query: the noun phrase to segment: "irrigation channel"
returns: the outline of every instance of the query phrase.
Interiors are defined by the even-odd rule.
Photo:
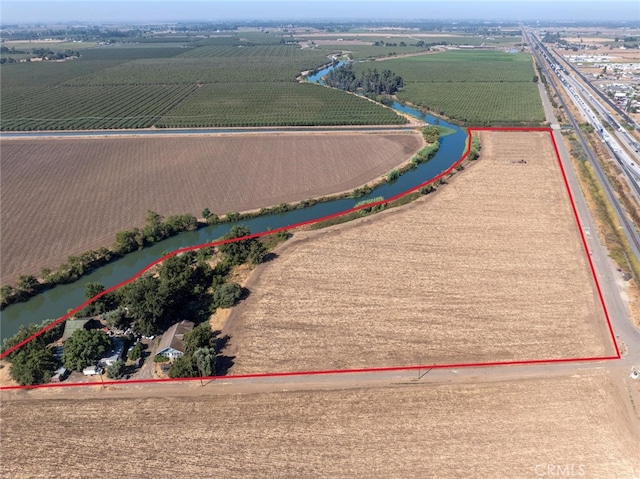
[[[411,189],[435,177],[453,165],[461,156],[465,148],[467,136],[466,132],[460,128],[430,115],[425,114],[394,102],[394,108],[404,113],[412,115],[431,124],[437,124],[450,128],[456,132],[440,138],[440,147],[435,157],[402,175],[398,179],[375,188],[369,195],[357,199],[349,198],[319,203],[309,207],[294,210],[281,214],[275,214],[232,223],[227,223],[205,227],[195,231],[183,233],[155,244],[142,250],[131,253],[120,259],[99,268],[71,284],[57,286],[42,293],[25,302],[12,305],[2,311],[0,327],[0,338],[4,339],[15,334],[21,325],[38,324],[47,319],[57,319],[84,302],[85,283],[98,282],[109,288],[130,278],[165,254],[177,249],[211,242],[227,233],[231,227],[237,224],[248,226],[253,234],[318,219],[348,210],[354,207],[357,202],[382,196],[386,199]]]

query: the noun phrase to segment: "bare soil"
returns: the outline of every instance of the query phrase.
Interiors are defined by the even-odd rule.
[[[38,274],[43,267],[58,267],[69,255],[112,244],[117,231],[143,225],[147,209],[166,215],[189,213],[199,216],[205,207],[218,214],[234,211],[244,211],[349,190],[377,178],[410,158],[424,143],[418,133],[335,133],[328,134],[286,134],[201,137],[52,139],[6,140],[2,144],[1,207],[0,279],[3,284],[14,282],[19,274]]]
[[[409,205],[343,225],[318,231],[298,233],[277,252],[278,258],[257,268],[248,283],[252,295],[231,314],[224,331],[233,338],[226,353],[236,356],[232,374],[522,360],[610,356],[615,352],[549,134],[545,132],[482,132],[482,156],[440,190]]]
[[[558,468],[572,467],[573,477],[606,478],[637,478],[640,474],[639,439],[631,417],[621,398],[624,391],[602,370],[567,376],[471,384],[417,383],[386,387],[201,396],[163,397],[116,399],[5,401],[0,405],[4,478],[111,478],[115,469],[120,476],[158,479],[181,477],[284,477],[495,478],[514,477],[522,478],[549,477],[550,466],[557,477]]]

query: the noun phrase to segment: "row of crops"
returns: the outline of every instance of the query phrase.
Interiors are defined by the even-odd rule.
[[[11,93],[7,88],[32,86],[37,87],[55,86],[76,78],[99,73],[118,65],[139,59],[150,58],[170,58],[185,52],[184,48],[174,47],[156,48],[132,47],[101,47],[90,49],[82,50],[80,59],[63,62],[41,62],[6,64],[2,66],[2,79],[0,86],[4,97]]]
[[[3,84],[0,128],[5,131],[142,128],[151,126],[168,127],[381,124],[400,124],[406,121],[390,110],[361,98],[309,84],[301,84],[295,81],[300,72],[327,63],[326,51],[305,49],[290,45],[275,44],[238,46],[229,41],[222,45],[169,45],[165,48],[140,46],[86,50],[79,61],[60,63],[23,64],[3,69],[4,78],[9,77],[9,85]],[[65,73],[46,80],[45,76],[55,68]],[[33,81],[20,82],[27,72],[35,73]]]
[[[525,124],[542,122],[545,118],[538,89],[534,82],[495,83],[448,82],[444,83],[431,82],[429,83],[411,83],[405,86],[398,94],[399,99],[423,107],[454,120],[467,124],[480,125]]]
[[[253,82],[294,81],[301,71],[326,63],[327,59],[325,55],[321,54],[310,57],[291,58],[281,57],[210,57],[196,58],[146,59],[126,63],[89,75],[76,78],[64,84],[70,86],[87,86],[181,84],[198,84],[220,82],[226,83],[235,82]]]
[[[157,86],[149,87],[131,86],[102,88],[98,87],[19,88],[13,88],[9,97],[4,97],[0,107],[0,128],[5,131],[57,130],[74,129],[103,129],[142,128],[152,126],[156,119],[178,104],[198,87],[194,85],[180,85],[176,86]]]
[[[9,64],[3,66],[1,117],[0,128],[5,131],[30,130],[164,127],[385,124],[405,123],[404,119],[382,106],[343,92],[296,82],[299,73],[326,63],[328,49],[303,49],[296,46],[272,43],[251,46],[236,36],[177,44],[104,47],[83,50],[81,59],[60,63]],[[371,68],[389,69],[405,78],[405,89],[399,93],[399,98],[469,123],[542,121],[542,110],[533,79],[534,73],[529,55],[479,51],[452,51],[443,53],[355,65],[355,70]]]
[[[404,78],[404,83],[419,82],[532,82],[535,73],[532,66],[531,57],[527,54],[508,54],[503,52],[485,51],[450,51],[442,53],[395,59],[386,61],[379,66],[393,71]],[[367,64],[357,64],[355,70],[365,70],[371,66]]]
[[[154,124],[159,127],[233,127],[302,125],[401,124],[406,123],[405,119],[391,110],[364,99],[335,90],[306,83],[275,82],[269,83],[219,84],[204,85]]]
[[[228,57],[256,57],[268,59],[273,59],[274,57],[293,58],[310,58],[317,59],[320,54],[326,61],[326,55],[315,50],[305,49],[299,47],[295,45],[258,45],[254,46],[240,45],[234,46],[205,46],[191,49],[180,56],[185,58]]]
[[[383,61],[384,68],[391,70],[404,78],[404,87],[397,95],[400,100],[421,106],[449,118],[466,124],[483,125],[538,123],[544,121],[544,115],[530,54],[508,53],[500,51],[484,51],[452,50],[442,53]],[[354,68],[358,72],[365,71],[371,65],[359,64]]]

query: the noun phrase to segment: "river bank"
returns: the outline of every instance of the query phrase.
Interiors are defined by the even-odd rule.
[[[44,319],[50,319],[62,316],[65,312],[84,301],[84,283],[91,281],[97,281],[108,287],[113,286],[132,276],[166,253],[177,249],[210,242],[226,233],[235,223],[224,223],[193,230],[162,241],[142,250],[135,252],[93,271],[81,281],[52,288],[26,302],[9,306],[2,312],[2,338],[13,335],[21,324],[39,323]],[[360,200],[380,196],[388,198],[410,189],[439,174],[458,159],[463,151],[467,135],[463,130],[438,119],[413,110],[415,116],[428,123],[437,123],[455,132],[443,138],[438,152],[431,161],[417,166],[393,182],[387,183],[358,198],[345,198],[313,204],[305,200],[299,204],[308,206],[265,216],[260,216],[249,219],[238,219],[237,222],[249,226],[254,233],[305,222],[315,221],[324,217],[338,214],[353,207]],[[405,113],[412,110],[399,104],[393,104]]]

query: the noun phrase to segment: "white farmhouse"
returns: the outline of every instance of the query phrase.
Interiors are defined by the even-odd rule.
[[[189,321],[182,321],[175,324],[164,333],[159,345],[157,354],[173,360],[183,356],[185,352],[184,335],[192,330],[194,326],[194,323]]]

